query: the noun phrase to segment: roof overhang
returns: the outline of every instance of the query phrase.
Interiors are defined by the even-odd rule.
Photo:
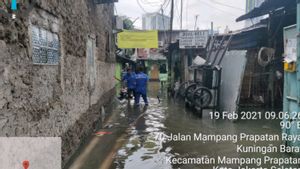
[[[272,13],[273,12],[278,10],[282,10],[289,11],[289,10],[295,8],[296,10],[296,0],[265,0],[260,6],[255,8],[246,14],[241,16],[240,17],[236,19],[236,22],[242,21],[248,19],[257,17]]]
[[[223,39],[224,36],[231,37],[229,36],[233,36],[230,44],[228,48],[228,50],[246,50],[256,48],[261,46],[265,46],[267,44],[266,40],[268,35],[268,28],[267,24],[264,24],[260,23],[247,28],[232,32],[228,34],[221,34],[216,36],[216,37],[220,42],[222,38]]]
[[[229,47],[229,50],[242,50],[260,47],[261,46],[266,45],[267,34],[268,30],[268,26],[264,24],[257,24],[259,25],[255,25],[252,27],[246,28],[239,31],[235,33],[232,41]]]

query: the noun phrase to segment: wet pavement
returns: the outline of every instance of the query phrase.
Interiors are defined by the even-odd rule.
[[[193,135],[194,133],[213,134],[237,134],[241,133],[254,134],[281,134],[279,121],[264,120],[250,121],[237,121],[233,122],[228,120],[211,120],[208,115],[208,112],[204,112],[202,119],[198,118],[194,113],[185,108],[184,104],[175,101],[167,97],[165,92],[161,90],[159,83],[151,83],[149,86],[149,96],[150,106],[133,107],[133,102],[129,103],[126,100],[118,104],[110,117],[106,119],[104,129],[100,129],[101,132],[111,132],[111,133],[92,136],[81,149],[78,154],[73,163],[69,168],[74,169],[84,168],[85,169],[124,169],[166,169],[171,168],[192,169],[194,168],[211,169],[213,165],[173,165],[167,162],[168,157],[180,157],[197,158],[205,156],[210,157],[224,156],[233,157],[264,157],[265,155],[257,153],[237,153],[236,148],[237,143],[229,142],[222,142],[218,143],[212,142],[188,141],[169,141],[163,140],[160,136],[180,133]],[[270,153],[267,156],[276,157],[288,157],[288,154]],[[238,144],[247,145],[252,145],[253,143],[245,141],[243,142],[239,141]],[[270,143],[275,146],[281,144],[280,140]],[[270,142],[258,143],[258,145],[263,145],[268,146]],[[228,167],[237,168],[237,165],[227,166]],[[161,102],[156,98],[159,94]],[[267,164],[262,166],[268,168]]]

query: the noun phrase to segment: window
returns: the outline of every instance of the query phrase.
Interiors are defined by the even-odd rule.
[[[31,28],[31,34],[32,54],[33,64],[52,65],[58,65],[59,64],[60,52],[60,44],[59,40],[58,35],[42,28],[37,27],[32,25]]]

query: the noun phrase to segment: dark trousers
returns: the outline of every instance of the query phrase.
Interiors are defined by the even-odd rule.
[[[143,99],[146,105],[147,104],[148,104],[147,94],[145,92],[145,94],[138,92],[136,92],[135,95],[135,104],[139,104],[141,95]]]
[[[128,89],[127,94],[128,92],[128,99],[134,98],[132,97],[134,96],[135,98],[135,89]]]

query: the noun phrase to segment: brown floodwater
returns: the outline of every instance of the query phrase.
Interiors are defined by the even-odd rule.
[[[189,109],[185,108],[184,103],[167,97],[165,90],[161,90],[159,83],[150,83],[148,95],[150,104],[149,106],[134,107],[132,102],[122,101],[117,104],[109,120],[107,120],[106,130],[113,133],[109,135],[100,137],[92,136],[86,144],[82,147],[70,168],[73,169],[81,168],[88,169],[104,169],[108,168],[113,169],[165,169],[177,168],[186,169],[212,169],[212,167],[217,165],[205,164],[201,165],[197,164],[170,164],[168,159],[177,158],[198,158],[205,157],[216,158],[220,156],[243,158],[254,158],[267,156],[274,157],[289,157],[289,155],[284,153],[269,153],[264,155],[259,153],[237,153],[237,145],[249,146],[254,144],[262,146],[270,146],[268,145],[278,146],[283,143],[281,141],[263,142],[239,141],[236,143],[231,141],[219,142],[218,143],[211,141],[204,142],[200,141],[168,141],[161,136],[180,133],[187,135],[192,135],[195,133],[237,135],[241,133],[252,134],[281,134],[281,132],[278,120],[250,120],[246,121],[212,120],[209,117],[209,112],[205,111],[201,119]],[[225,167],[238,168],[238,165],[218,165]],[[270,164],[262,164],[262,167],[270,168]],[[248,167],[258,167],[255,163]],[[160,101],[156,98],[160,96]],[[289,165],[284,166],[289,168]]]

